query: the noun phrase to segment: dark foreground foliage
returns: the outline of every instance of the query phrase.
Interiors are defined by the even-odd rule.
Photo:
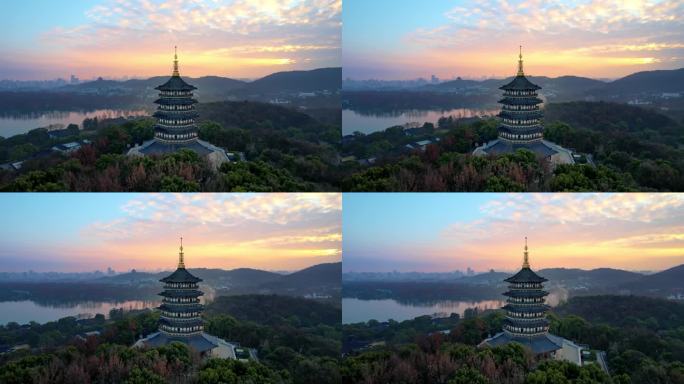
[[[610,375],[602,371],[596,363],[580,367],[567,362],[555,361],[538,361],[521,345],[513,344],[495,348],[476,348],[481,341],[501,329],[502,312],[495,311],[465,318],[452,327],[449,334],[425,332],[436,326],[428,317],[381,326],[376,322],[345,325],[343,331],[345,339],[352,337],[373,341],[377,346],[344,358],[342,364],[343,383],[431,383],[442,384],[465,383],[615,383],[684,384],[684,319],[681,312],[684,305],[665,300],[631,296],[574,297],[549,314],[552,333],[587,345],[593,349],[605,351]],[[406,335],[413,335],[413,340],[407,343]]]
[[[623,104],[607,103],[573,102],[547,105],[545,138],[570,149],[592,156],[596,166],[586,164],[587,158],[580,158],[577,164],[553,167],[545,160],[537,158],[532,152],[520,150],[516,153],[498,156],[476,157],[470,155],[477,145],[495,139],[497,122],[493,119],[468,123],[450,118],[442,118],[436,127],[426,122],[421,132],[441,140],[428,145],[424,151],[396,152],[406,144],[416,141],[416,137],[406,137],[402,127],[394,127],[368,135],[359,134],[343,148],[344,152],[360,158],[377,158],[376,164],[370,167],[348,166],[350,175],[343,180],[343,190],[356,191],[488,191],[492,192],[511,191],[684,191],[684,124],[656,112]]]
[[[6,139],[0,137],[0,162],[25,160],[20,171],[0,171],[0,188],[7,191],[160,191],[164,192],[223,191],[321,191],[339,190],[339,176],[336,164],[339,142],[339,126],[320,122],[302,113],[266,104],[250,102],[221,102],[202,105],[203,120],[200,126],[200,138],[220,147],[243,153],[246,161],[231,162],[214,171],[207,161],[190,150],[156,157],[135,158],[124,155],[129,148],[153,137],[153,120],[147,119],[113,124],[107,121],[88,120],[84,122],[85,130],[80,131],[76,128],[73,135],[58,139],[50,138],[47,129],[38,129]],[[92,143],[68,155],[54,153],[49,149],[54,145],[77,140],[88,140]]]
[[[291,384],[340,383],[339,358],[341,327],[339,321],[332,323],[325,319],[331,311],[338,314],[340,310],[325,304],[306,306],[311,300],[285,298],[292,307],[286,311],[282,305],[271,306],[271,317],[283,321],[266,323],[254,318],[251,310],[241,312],[239,306],[232,305],[231,300],[242,300],[237,295],[215,306],[209,303],[206,331],[229,341],[238,342],[244,347],[257,348],[260,361],[243,362],[217,359],[203,360],[193,351],[180,342],[159,348],[142,350],[129,347],[141,336],[156,331],[158,312],[144,311],[136,314],[112,311],[110,321],[99,315],[94,319],[78,321],[72,317],[44,324],[33,323],[23,326],[13,323],[0,327],[0,345],[29,344],[30,349],[0,355],[0,383],[252,383],[276,383]],[[278,296],[250,296],[249,301],[255,305],[274,303]],[[80,339],[75,336],[91,330],[101,330],[101,335]],[[231,314],[221,310],[225,307],[233,308]]]

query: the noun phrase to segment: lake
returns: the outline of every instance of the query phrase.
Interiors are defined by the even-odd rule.
[[[480,116],[495,116],[500,110],[495,108],[484,109],[458,108],[454,109],[438,110],[409,110],[375,114],[362,113],[351,109],[344,109],[342,112],[342,127],[343,135],[351,134],[356,131],[367,134],[378,131],[381,131],[392,126],[410,124],[416,123],[421,126],[426,122],[430,122],[436,124],[439,118],[451,116],[461,118],[468,118]]]
[[[467,308],[490,309],[497,309],[504,305],[504,301],[498,300],[462,301],[448,300],[436,302],[411,304],[401,303],[393,299],[371,300],[362,300],[355,298],[342,298],[342,320],[343,324],[363,322],[373,319],[383,322],[392,319],[399,321],[409,320],[422,315],[445,314],[442,316],[447,316],[451,313],[457,313],[462,316],[464,312]]]
[[[53,125],[60,125],[65,127],[71,124],[77,124],[81,129],[83,120],[87,118],[112,118],[149,115],[150,113],[144,110],[122,110],[100,109],[91,111],[62,111],[40,112],[26,114],[0,115],[0,136],[7,137],[25,133],[35,128],[46,127]]]
[[[108,317],[110,309],[119,308],[126,310],[136,310],[155,307],[159,305],[159,301],[132,300],[117,302],[92,301],[79,303],[74,305],[67,304],[57,305],[42,305],[30,300],[24,300],[22,301],[10,301],[0,302],[0,325],[4,325],[10,322],[16,322],[20,324],[25,324],[31,321],[35,321],[39,323],[44,323],[66,317],[71,316],[88,318],[100,313]]]

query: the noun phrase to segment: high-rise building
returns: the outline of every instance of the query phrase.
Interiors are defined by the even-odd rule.
[[[479,345],[482,347],[487,346],[494,347],[513,342],[517,342],[528,348],[537,356],[570,361],[581,365],[581,348],[571,341],[549,333],[549,322],[546,317],[549,306],[545,303],[548,292],[544,290],[543,284],[548,280],[538,275],[530,268],[527,241],[525,237],[524,258],[521,270],[503,281],[509,283],[508,291],[503,294],[507,297],[506,304],[503,309],[507,312],[502,331],[494,336],[486,339]]]
[[[517,74],[511,82],[500,87],[503,91],[503,98],[498,102],[503,105],[499,115],[498,138],[475,149],[473,155],[480,155],[512,153],[519,149],[526,149],[534,152],[537,156],[548,159],[555,164],[570,164],[575,162],[571,151],[544,139],[543,134],[544,129],[542,121],[543,114],[540,106],[543,102],[538,96],[537,91],[542,88],[528,80],[524,73],[523,68],[522,53],[520,49]]]
[[[217,167],[221,164],[229,161],[226,152],[222,149],[199,139],[197,121],[199,116],[195,107],[198,102],[194,97],[193,91],[198,88],[185,82],[180,76],[177,53],[174,53],[173,75],[163,84],[155,88],[159,93],[159,98],[154,102],[159,106],[153,116],[157,119],[154,129],[154,139],[146,142],[129,150],[128,154],[140,156],[170,153],[183,149],[190,149],[202,156],[207,157],[211,164]]]

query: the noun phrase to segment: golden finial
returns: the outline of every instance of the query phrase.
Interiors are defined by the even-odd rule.
[[[522,51],[522,46],[519,46],[519,63],[517,76],[524,76],[523,68]]]
[[[528,255],[527,237],[525,237],[524,257],[523,268],[530,268],[529,264]]]
[[[173,72],[173,76],[179,76],[178,64],[177,51],[177,46],[174,46],[174,63]]]
[[[178,268],[185,268],[184,261],[184,257],[182,241],[182,239],[184,238],[180,237],[180,246],[179,257],[179,261]]]

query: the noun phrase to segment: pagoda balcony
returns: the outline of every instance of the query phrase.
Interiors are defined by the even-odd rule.
[[[162,298],[162,303],[167,304],[179,305],[182,304],[199,304],[201,303],[199,298],[189,299],[183,299],[187,301],[178,301],[182,299],[178,298],[164,298],[163,300]]]
[[[545,301],[546,303],[545,297],[531,298],[517,298],[509,297],[506,302],[509,304],[514,305],[534,305],[545,304]]]
[[[540,283],[513,283],[508,285],[509,289],[523,288],[530,289],[534,288],[535,289],[542,289],[544,284]]]
[[[188,123],[181,123],[177,124],[173,123],[166,123],[159,121],[155,124],[155,128],[172,129],[177,129],[181,128],[190,129],[195,129],[197,128],[197,124],[193,121]]]
[[[159,330],[171,336],[181,337],[185,337],[198,334],[201,334],[204,330],[203,326],[199,326],[191,327],[187,330],[177,327],[165,326],[160,325]]]
[[[543,331],[525,333],[521,332],[515,332],[510,330],[505,327],[503,329],[505,333],[509,334],[512,337],[528,337],[541,336],[547,333],[549,329],[541,330]]]
[[[198,284],[194,283],[168,283],[163,286],[164,289],[197,289],[199,288]]]
[[[523,321],[531,321],[543,319],[546,317],[546,312],[519,312],[521,313],[515,312],[507,311],[507,318]]]
[[[178,301],[170,301],[171,299],[164,298],[163,300],[162,298],[162,305],[166,304],[167,305],[183,305],[187,306],[196,305],[202,305],[200,299],[196,299],[189,301],[182,301],[184,302]]]

